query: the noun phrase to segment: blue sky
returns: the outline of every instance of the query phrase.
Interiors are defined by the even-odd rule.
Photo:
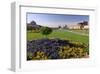
[[[29,23],[33,20],[38,24],[44,26],[54,27],[58,27],[60,24],[60,26],[69,25],[75,25],[80,22],[85,21],[89,21],[89,16],[87,15],[74,15],[60,14],[50,14],[36,13],[27,13],[27,18],[26,16],[27,20],[27,23]]]

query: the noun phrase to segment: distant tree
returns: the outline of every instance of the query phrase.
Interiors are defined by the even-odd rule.
[[[84,26],[89,24],[88,23],[87,21],[84,21],[77,24],[79,25],[81,30],[84,29]]]
[[[47,34],[48,35],[52,33],[52,29],[48,27],[41,27],[41,31],[40,29],[41,33],[41,34],[45,35],[47,38]]]
[[[78,26],[79,24],[81,31],[84,27],[83,23],[78,23]]]
[[[88,22],[87,21],[83,21],[84,26],[85,25],[88,25]]]
[[[27,30],[29,30],[33,32],[39,32],[41,30],[39,30],[41,26],[36,24],[36,22],[34,20],[32,21],[31,22],[27,24]]]
[[[59,30],[61,27],[62,26],[58,26]]]
[[[62,28],[67,29],[68,29],[68,26],[66,25]]]
[[[29,22],[31,23],[27,23],[27,30],[33,31],[32,30],[35,28],[33,26],[37,25],[36,24],[36,22],[34,21]]]
[[[32,25],[36,25],[36,22],[34,20],[29,23]]]

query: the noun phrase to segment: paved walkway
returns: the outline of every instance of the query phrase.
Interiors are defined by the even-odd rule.
[[[66,30],[64,31],[70,32],[76,34],[87,36],[90,36],[87,34],[81,33],[68,30]]]

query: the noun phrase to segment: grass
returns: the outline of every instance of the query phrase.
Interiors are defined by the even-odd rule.
[[[89,44],[89,37],[88,36],[84,36],[82,35],[69,32],[66,30],[54,30],[51,34],[47,36],[47,37],[51,39],[54,38],[66,39],[67,40],[78,41],[84,43]],[[27,40],[39,39],[44,38],[46,37],[40,33],[27,32]]]

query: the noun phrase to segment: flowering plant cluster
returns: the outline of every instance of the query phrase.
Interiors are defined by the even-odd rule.
[[[62,59],[77,58],[84,58],[88,56],[89,54],[88,50],[87,52],[88,47],[89,46],[85,44],[80,42],[74,42],[67,40],[56,39],[58,38],[54,39],[51,39],[45,38],[44,39],[40,39],[36,40],[27,41],[27,60],[39,60],[54,59]]]

